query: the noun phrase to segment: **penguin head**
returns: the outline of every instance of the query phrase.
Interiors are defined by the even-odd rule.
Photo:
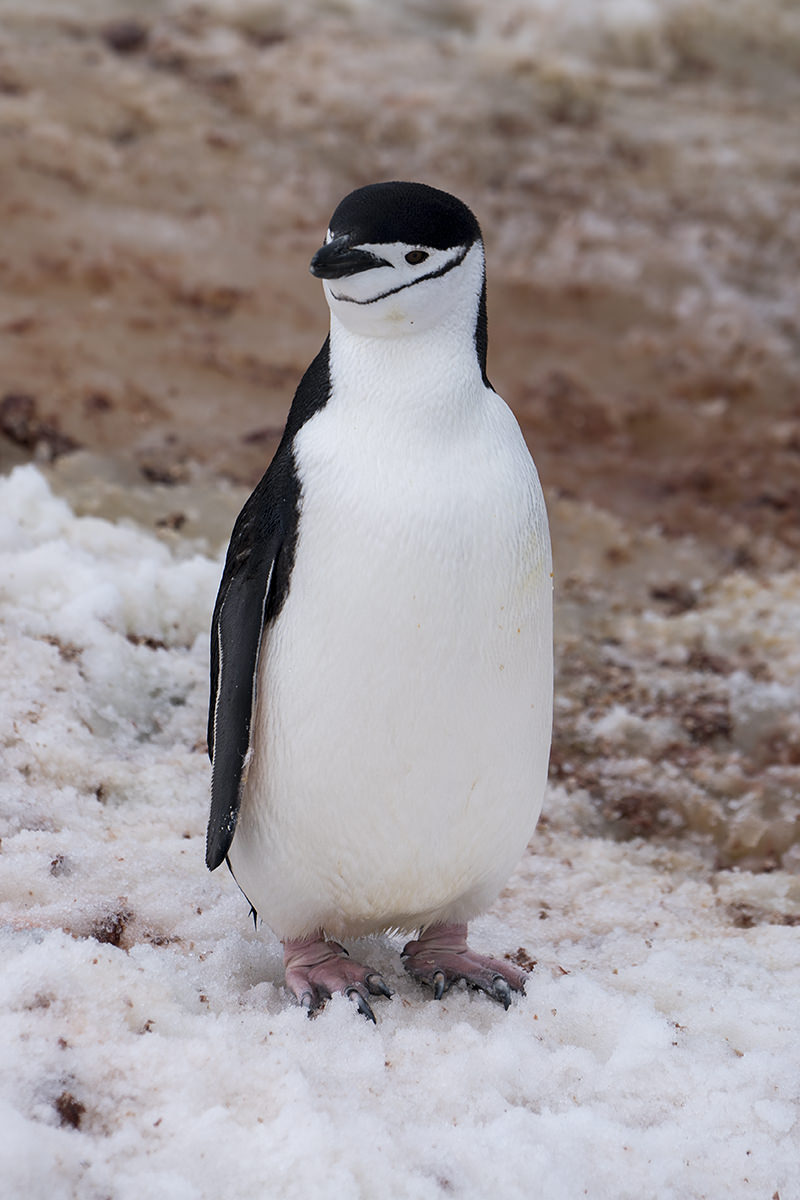
[[[322,279],[326,298],[334,316],[351,332],[368,336],[396,336],[423,332],[444,321],[470,323],[474,331],[484,306],[484,258],[480,227],[468,206],[446,192],[418,183],[386,181],[357,189],[343,199],[332,216],[325,244],[315,253],[310,266],[311,273]]]

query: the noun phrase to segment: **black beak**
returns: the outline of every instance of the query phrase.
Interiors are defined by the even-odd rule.
[[[316,277],[326,279],[337,279],[357,274],[375,267],[392,265],[368,251],[351,246],[349,235],[343,235],[333,239],[318,250],[314,255],[310,264],[310,271]]]

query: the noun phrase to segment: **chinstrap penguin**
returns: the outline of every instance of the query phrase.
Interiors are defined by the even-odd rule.
[[[417,932],[402,951],[406,970],[439,997],[460,978],[508,1005],[513,991],[523,991],[524,973],[507,960],[478,955],[466,944],[467,923],[495,900],[535,829],[545,789],[552,720],[552,570],[547,515],[536,470],[514,416],[488,382],[484,250],[478,222],[462,201],[418,183],[387,182],[356,189],[340,203],[310,269],[322,282],[330,312],[330,334],[298,386],[277,453],[234,525],[213,618],[208,742],[213,772],[206,864],[213,870],[226,860],[246,899],[283,942],[287,985],[309,1011],[342,990],[374,1021],[368,996],[392,995],[381,974],[351,959],[336,939],[383,931]]]

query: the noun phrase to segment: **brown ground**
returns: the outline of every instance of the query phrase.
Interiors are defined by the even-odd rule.
[[[793,191],[800,174],[798,119],[785,108],[786,90],[740,90],[719,79],[645,80],[632,97],[602,81],[534,85],[527,96],[507,95],[470,47],[451,64],[453,93],[419,95],[426,67],[440,73],[450,43],[394,33],[394,51],[384,35],[332,22],[325,38],[251,16],[237,27],[188,7],[181,18],[111,24],[76,4],[74,19],[10,19],[0,60],[0,264],[3,276],[2,462],[11,463],[44,442],[47,454],[76,444],[134,459],[148,478],[180,478],[193,460],[248,484],[257,477],[273,446],[295,382],[324,335],[325,310],[306,265],[340,193],[370,175],[364,146],[345,154],[359,112],[366,142],[381,134],[377,177],[402,164],[405,174],[434,178],[443,145],[451,151],[439,181],[464,193],[483,217],[490,255],[492,372],[523,422],[548,486],[674,533],[699,532],[722,543],[733,558],[757,554],[753,539],[763,534],[797,549],[800,473],[797,309],[760,306],[798,266]],[[406,44],[412,64],[405,94],[372,77],[380,118],[364,109],[362,92],[336,93],[336,55],[357,36],[362,64],[383,54],[390,72]],[[710,272],[737,293],[738,311],[708,289],[703,304],[720,307],[716,322],[676,315],[678,300]],[[466,143],[457,118],[460,89],[482,89],[481,121]],[[300,79],[329,69],[332,98],[302,94]],[[605,242],[631,259],[633,277],[604,270]],[[432,146],[408,146],[424,130],[426,100],[438,122]],[[546,265],[558,242],[567,242],[568,267]],[[608,232],[580,228],[588,215],[606,221]],[[687,257],[683,244],[691,233],[698,244]],[[770,206],[752,184],[769,185]],[[498,179],[500,162],[518,166]]]

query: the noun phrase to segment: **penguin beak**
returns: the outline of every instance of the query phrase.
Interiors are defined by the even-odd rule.
[[[357,274],[370,269],[391,264],[368,251],[350,246],[350,235],[341,235],[322,246],[314,255],[310,264],[310,271],[316,277],[326,279],[337,279]]]

